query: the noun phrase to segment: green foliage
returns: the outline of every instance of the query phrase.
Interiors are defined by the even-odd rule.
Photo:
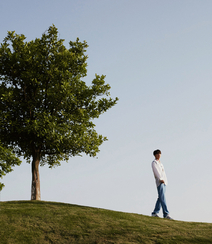
[[[1,244],[12,243],[20,244],[40,243],[44,244],[51,243],[80,243],[84,244],[99,243],[115,243],[119,244],[132,243],[177,243],[175,244],[184,243],[212,243],[212,224],[206,223],[201,223],[177,221],[172,221],[164,219],[145,216],[137,214],[118,212],[96,208],[86,207],[68,204],[60,203],[37,201],[24,201],[20,202],[0,202],[0,236]]]
[[[78,37],[75,42],[70,41],[68,50],[63,44],[64,40],[58,38],[58,33],[57,28],[53,25],[43,34],[41,38],[26,42],[24,35],[19,35],[14,32],[9,31],[0,48],[0,137],[3,145],[12,148],[15,153],[19,156],[24,156],[28,161],[38,152],[41,165],[47,164],[51,167],[59,165],[61,160],[66,160],[70,157],[84,153],[93,157],[99,152],[99,147],[107,138],[97,134],[94,127],[93,119],[97,118],[103,113],[116,104],[118,98],[112,99],[109,92],[110,86],[105,83],[105,76],[96,75],[90,87],[81,79],[86,76],[87,57],[85,53],[88,46],[86,42],[80,42]]]
[[[14,170],[11,168],[14,167],[16,165],[20,165],[21,163],[21,162],[12,152],[12,151],[6,148],[4,148],[0,143],[0,179],[8,173]],[[0,192],[4,186],[4,184],[0,182]]]

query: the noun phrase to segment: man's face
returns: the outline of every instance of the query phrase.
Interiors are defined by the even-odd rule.
[[[156,154],[155,157],[156,160],[159,160],[161,156],[161,154]]]

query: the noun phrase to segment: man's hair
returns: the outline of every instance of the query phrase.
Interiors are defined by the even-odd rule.
[[[154,157],[156,154],[161,154],[161,151],[158,149],[154,151],[153,153]]]

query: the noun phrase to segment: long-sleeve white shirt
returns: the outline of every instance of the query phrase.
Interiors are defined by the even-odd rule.
[[[164,168],[164,167],[160,161],[156,160],[155,159],[152,163],[152,167],[154,175],[156,182],[157,187],[161,184],[161,180],[163,180],[165,185],[169,184],[168,183],[166,175]]]

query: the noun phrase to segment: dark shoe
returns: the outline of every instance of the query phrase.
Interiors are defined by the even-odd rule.
[[[153,213],[152,212],[152,217],[159,217],[157,214]]]

